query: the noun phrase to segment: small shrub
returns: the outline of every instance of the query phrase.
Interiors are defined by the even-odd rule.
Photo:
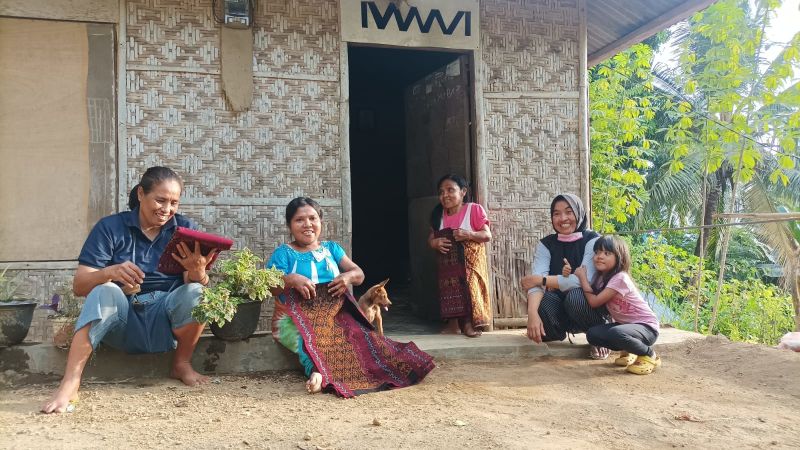
[[[201,302],[192,310],[192,316],[197,320],[203,323],[216,323],[219,327],[232,320],[239,304],[250,301],[262,301],[272,297],[270,289],[283,286],[283,272],[273,268],[267,269],[263,268],[263,259],[251,252],[248,248],[232,252],[231,258],[219,261],[210,275],[212,285],[203,288]]]

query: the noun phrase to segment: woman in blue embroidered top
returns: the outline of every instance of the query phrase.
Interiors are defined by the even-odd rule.
[[[202,286],[209,282],[205,269],[215,250],[205,256],[196,247],[193,252],[184,244],[179,245],[178,254],[171,254],[185,269],[182,275],[166,275],[157,271],[158,262],[177,225],[196,230],[196,224],[176,212],[183,187],[182,179],[173,171],[165,167],[151,167],[145,172],[140,183],[131,190],[129,201],[131,210],[105,217],[94,226],[81,251],[73,283],[74,294],[87,297],[75,326],[76,331],[71,344],[64,376],[58,389],[41,409],[43,413],[65,412],[77,399],[82,372],[89,357],[100,342],[132,353],[169,351],[177,346],[169,376],[191,386],[208,380],[191,368],[190,359],[204,326],[191,318],[191,310],[199,301]],[[147,333],[129,323],[131,308],[146,308],[149,313],[144,320]]]
[[[284,289],[274,289],[278,299],[273,317],[273,337],[280,343],[297,354],[308,379],[306,387],[310,394],[328,388],[347,398],[367,392],[411,385],[421,380],[433,367],[432,359],[413,344],[400,344],[377,334],[361,313],[349,290],[351,286],[362,284],[365,274],[345,253],[344,249],[336,242],[319,240],[322,227],[322,211],[318,203],[308,197],[298,197],[291,201],[286,207],[286,222],[293,239],[275,250],[266,265],[284,271]]]

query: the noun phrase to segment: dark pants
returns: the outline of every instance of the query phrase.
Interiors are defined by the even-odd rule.
[[[575,288],[565,293],[558,291],[549,291],[545,293],[539,306],[538,312],[543,324],[545,334],[542,341],[560,341],[566,338],[567,333],[582,333],[594,326],[604,324],[609,321],[609,315],[605,306],[598,308],[591,308],[588,303],[581,288]]]
[[[592,327],[586,333],[587,340],[592,345],[604,347],[614,350],[626,351],[631,354],[653,356],[654,352],[652,346],[658,338],[658,332],[650,326],[636,323],[632,324],[609,323]]]

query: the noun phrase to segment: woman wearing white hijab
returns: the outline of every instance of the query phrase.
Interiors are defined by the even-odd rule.
[[[586,214],[582,201],[574,194],[560,194],[553,199],[550,209],[552,225],[556,233],[547,236],[539,241],[535,253],[532,274],[524,277],[521,281],[522,287],[527,290],[528,310],[527,336],[536,342],[559,341],[565,339],[568,333],[583,333],[592,326],[609,322],[609,316],[605,307],[595,308],[590,307],[580,286],[580,282],[573,272],[581,265],[586,267],[587,275],[590,279],[594,276],[593,245],[599,234],[586,228]],[[592,347],[590,355],[593,359],[606,359],[610,350],[601,347]]]

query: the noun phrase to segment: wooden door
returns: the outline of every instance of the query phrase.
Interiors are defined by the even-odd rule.
[[[436,70],[409,86],[405,93],[406,143],[409,234],[409,244],[412,305],[418,313],[427,317],[439,317],[434,252],[427,246],[427,238],[431,228],[429,221],[431,211],[438,202],[437,181],[447,173],[459,174],[471,182],[470,82],[467,57],[462,56],[452,62]]]

